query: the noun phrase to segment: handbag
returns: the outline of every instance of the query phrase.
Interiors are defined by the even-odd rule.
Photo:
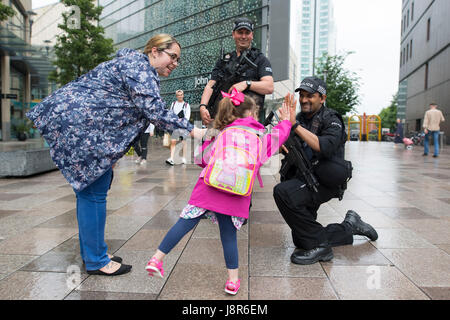
[[[166,132],[165,134],[164,132],[163,141],[163,147],[165,147],[169,148],[170,146],[171,139],[171,135],[170,134]]]

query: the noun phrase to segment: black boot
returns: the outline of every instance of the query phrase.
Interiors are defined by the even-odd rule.
[[[368,237],[371,241],[376,241],[378,237],[378,235],[376,231],[370,224],[363,222],[361,218],[355,211],[351,210],[349,210],[346,215],[344,222],[346,222],[351,226],[353,231],[353,235],[360,235]]]
[[[297,249],[294,252],[291,256],[291,262],[295,264],[306,265],[314,264],[319,261],[330,261],[333,257],[333,253],[331,247],[327,244],[322,244],[315,248],[309,250]]]

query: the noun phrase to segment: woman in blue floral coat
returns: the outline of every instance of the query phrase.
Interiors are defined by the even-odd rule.
[[[124,155],[135,138],[150,122],[165,131],[180,129],[184,135],[201,136],[201,129],[194,128],[185,118],[181,119],[166,107],[160,96],[160,83],[159,76],[168,76],[178,66],[181,49],[180,44],[171,35],[161,34],[153,37],[149,40],[143,53],[126,48],[118,51],[116,57],[109,61],[102,63],[92,70],[56,91],[31,110],[27,115],[34,123],[49,145],[52,158],[64,176],[72,186],[77,196],[77,216],[79,228],[80,250],[88,274],[111,275],[125,274],[131,270],[131,265],[121,264],[122,259],[108,254],[104,236],[106,217],[106,198],[112,177],[112,166]]]

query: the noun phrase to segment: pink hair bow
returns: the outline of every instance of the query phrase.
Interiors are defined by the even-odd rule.
[[[235,106],[239,106],[243,101],[244,103],[245,95],[241,92],[240,92],[235,88],[234,87],[231,93],[231,94],[226,93],[222,91],[221,92],[221,93],[224,98],[226,97],[230,98],[230,99]]]

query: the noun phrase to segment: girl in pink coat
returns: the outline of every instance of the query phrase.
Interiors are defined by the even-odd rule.
[[[195,227],[203,215],[207,216],[214,222],[219,224],[220,233],[226,265],[228,272],[228,279],[225,286],[225,292],[234,295],[238,292],[240,285],[240,280],[238,276],[238,251],[236,230],[239,230],[248,217],[251,196],[244,196],[228,193],[206,184],[204,180],[205,169],[203,170],[193,190],[187,205],[183,210],[177,223],[171,228],[146,266],[150,276],[156,275],[160,277],[164,276],[163,259],[189,231]],[[233,126],[240,126],[249,127],[261,133],[262,141],[262,150],[257,169],[273,155],[287,139],[292,125],[290,119],[295,119],[295,102],[291,95],[286,96],[285,102],[279,112],[281,122],[273,128],[273,133],[262,136],[265,130],[264,126],[257,121],[258,115],[258,108],[253,99],[235,90],[230,94],[225,94],[219,105],[218,112],[215,119],[214,128],[220,131]],[[208,140],[205,144],[213,143]],[[214,151],[214,144],[210,151]],[[203,162],[202,167],[208,164]],[[204,158],[209,159],[208,154]]]

